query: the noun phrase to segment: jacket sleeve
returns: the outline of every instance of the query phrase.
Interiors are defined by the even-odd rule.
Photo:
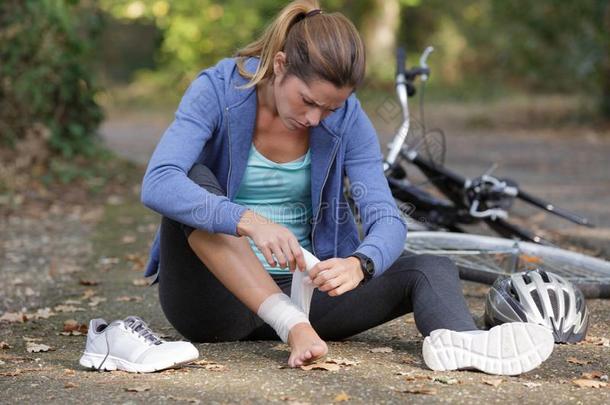
[[[383,171],[383,159],[375,129],[366,114],[358,103],[355,113],[345,135],[348,139],[346,147],[345,164],[346,173],[350,181],[350,191],[361,217],[365,237],[356,250],[372,259],[375,267],[374,277],[379,277],[386,269],[390,267],[403,251],[407,232],[407,224],[399,211],[388,184]]]
[[[237,225],[246,207],[232,202],[225,196],[219,196],[207,191],[188,178],[188,173],[208,141],[218,129],[221,120],[222,106],[208,73],[204,71],[193,81],[185,93],[175,114],[175,119],[163,134],[152,155],[144,176],[141,191],[141,202],[150,209],[186,225],[213,233],[222,233],[237,235]]]

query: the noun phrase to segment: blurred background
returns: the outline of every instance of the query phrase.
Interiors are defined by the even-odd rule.
[[[34,167],[32,160],[52,169],[48,174],[67,179],[79,176],[80,169],[72,173],[70,166],[78,156],[99,156],[100,132],[114,150],[145,163],[151,151],[150,143],[137,149],[132,144],[157,136],[169,122],[182,93],[197,72],[228,56],[257,37],[286,2],[273,0],[235,0],[225,1],[195,0],[3,0],[0,6],[0,130],[4,160],[17,156],[5,150],[20,150],[21,168]],[[478,126],[495,125],[494,111],[501,122],[532,124],[532,114],[549,125],[583,124],[601,126],[610,118],[610,9],[606,0],[559,1],[491,0],[328,0],[321,3],[326,12],[341,11],[357,25],[367,45],[368,81],[358,93],[376,122],[375,109],[393,96],[394,50],[399,44],[407,47],[411,64],[428,44],[436,49],[430,61],[433,73],[426,95],[429,102],[444,103],[446,110],[431,107],[430,111],[445,111]],[[379,133],[392,132],[396,122],[379,121]],[[480,107],[494,103],[502,107],[481,113]],[[69,160],[51,162],[50,155]],[[467,111],[458,108],[468,104],[476,106]],[[8,188],[4,177],[0,187]],[[26,148],[33,156],[24,156]]]
[[[100,192],[116,165],[115,155],[145,165],[160,135],[170,122],[181,95],[195,75],[255,39],[286,2],[274,0],[177,0],[2,0],[0,8],[0,206],[10,207],[33,195],[39,197],[50,184],[81,184],[87,191]],[[506,139],[503,131],[514,134],[567,136],[576,139],[607,137],[610,112],[610,7],[607,0],[543,0],[535,2],[523,0],[328,0],[320,2],[325,12],[341,11],[357,25],[366,43],[368,60],[367,81],[357,93],[385,143],[401,121],[393,89],[395,47],[406,46],[410,65],[415,64],[426,45],[436,48],[429,61],[433,73],[426,89],[426,119],[443,128],[449,137],[476,133],[486,137]]]

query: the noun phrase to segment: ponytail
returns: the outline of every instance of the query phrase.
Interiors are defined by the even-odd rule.
[[[266,29],[261,37],[237,52],[237,65],[241,75],[250,80],[243,88],[254,87],[263,80],[274,76],[273,65],[274,56],[280,51],[286,52],[287,74],[293,74],[307,83],[313,80],[324,80],[330,82],[339,88],[347,86],[354,88],[358,87],[364,79],[365,67],[365,55],[364,46],[354,25],[340,13],[313,12],[306,17],[309,12],[320,9],[318,0],[296,0],[284,7],[275,19]],[[252,74],[245,69],[244,62],[247,57],[256,57],[260,59],[257,70]]]

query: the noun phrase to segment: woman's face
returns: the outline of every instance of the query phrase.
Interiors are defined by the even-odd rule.
[[[289,130],[302,130],[308,127],[318,126],[319,122],[342,106],[354,89],[348,87],[338,88],[328,81],[315,80],[308,84],[293,75],[286,75],[283,63],[285,59],[280,56],[279,61],[281,66],[278,66],[278,55],[276,55],[274,67],[276,76],[273,86],[273,92],[279,117]]]

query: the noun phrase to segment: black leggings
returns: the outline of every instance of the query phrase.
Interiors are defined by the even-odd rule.
[[[411,255],[405,252],[380,276],[335,298],[315,288],[312,299],[309,318],[312,326],[323,340],[342,340],[406,314],[413,312],[417,328],[425,337],[433,330],[442,328],[460,331],[477,329],[461,291],[461,285],[455,265],[448,258],[432,255]],[[178,332],[191,341],[198,342],[214,342],[244,340],[280,340],[274,330],[233,295],[207,268],[192,250],[187,239],[193,228],[163,216],[161,225],[159,291],[160,304],[167,319]],[[225,194],[213,173],[205,166],[196,164],[189,173],[189,178],[207,190],[218,195]],[[291,275],[271,275],[283,292],[290,296]]]

